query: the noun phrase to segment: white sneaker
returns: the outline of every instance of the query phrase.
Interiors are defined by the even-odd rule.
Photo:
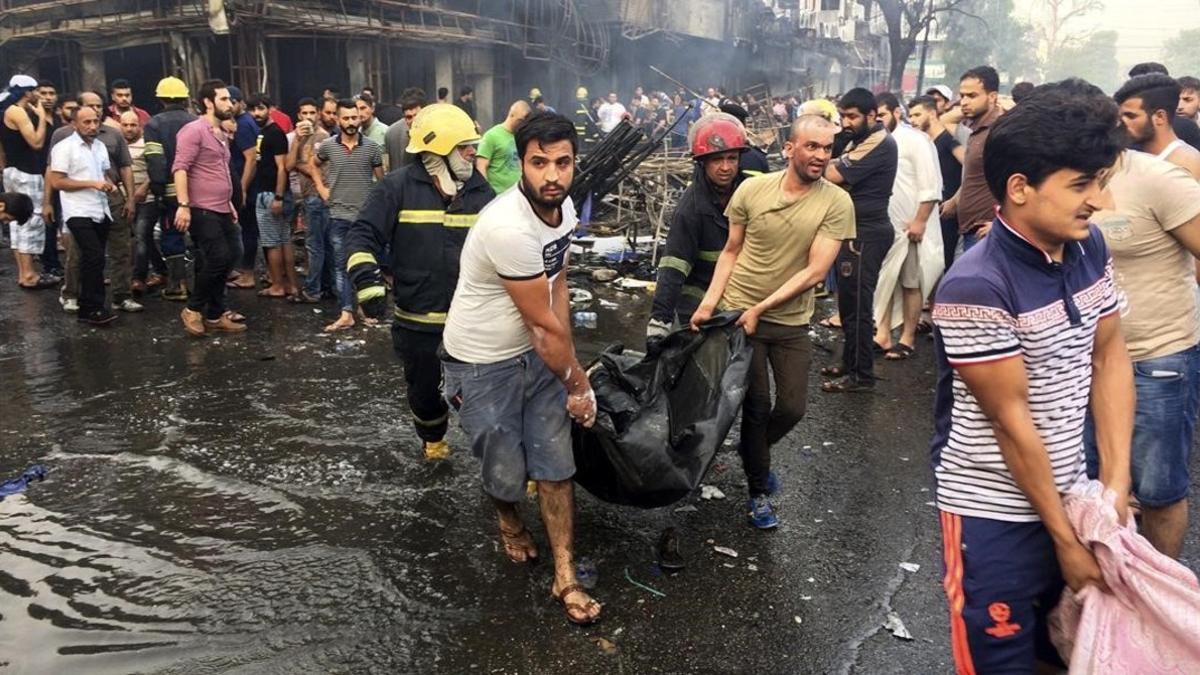
[[[72,313],[76,313],[79,311],[79,307],[77,299],[71,298],[66,298],[60,295],[59,300],[60,304],[65,312]]]
[[[144,310],[144,306],[141,304],[129,298],[127,298],[116,304],[115,308],[121,311],[127,312],[129,313],[140,312]]]

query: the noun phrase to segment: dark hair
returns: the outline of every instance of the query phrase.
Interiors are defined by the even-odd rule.
[[[471,94],[475,93],[471,86],[463,86],[460,90],[460,97]]]
[[[319,109],[320,107],[317,103],[315,99],[311,97],[304,97],[299,100],[297,106],[297,110],[305,106],[312,106]]]
[[[258,107],[265,107],[269,109],[272,105],[272,103],[268,96],[265,93],[259,92],[249,96],[246,101],[246,106],[248,110],[252,110]]]
[[[1131,68],[1128,74],[1130,78],[1151,73],[1157,73],[1165,75],[1169,75],[1169,71],[1163,64],[1156,62],[1143,62],[1137,64]]]
[[[323,91],[328,91],[337,94],[341,92],[337,85],[328,84],[324,87]]]
[[[449,95],[449,91],[447,87],[439,87],[437,90],[437,96],[439,99],[444,98]]]
[[[132,89],[130,82],[128,80],[121,78],[112,81],[109,87],[110,92],[120,89]]]
[[[932,112],[937,113],[937,100],[932,96],[925,95],[916,97],[909,102],[909,106],[910,110],[915,107],[920,106],[925,108]]]
[[[361,93],[356,99],[359,100],[367,104],[369,107],[374,108],[375,106],[375,98],[370,94],[365,93]]]
[[[1000,118],[991,129],[984,148],[984,172],[990,190],[998,202],[1004,203],[1009,177],[1022,173],[1033,187],[1039,186],[1052,174],[1065,168],[1092,174],[1112,165],[1124,147],[1124,137],[1116,104],[1094,85],[1079,79],[1070,79],[1037,87],[1029,97]]]
[[[540,145],[569,140],[572,148],[572,154],[578,155],[578,138],[572,121],[561,114],[539,111],[531,114],[518,126],[515,132],[515,140],[519,156],[523,161],[528,144],[535,141]]]
[[[338,109],[353,109],[357,111],[357,106],[355,100],[348,98],[342,98],[337,101],[337,105]]]
[[[1035,88],[1035,84],[1025,81],[1014,84],[1010,93],[1014,103],[1019,103],[1027,98],[1030,93],[1032,93]]]
[[[1161,109],[1166,113],[1168,120],[1174,117],[1181,91],[1180,85],[1170,76],[1159,73],[1149,73],[1132,78],[1128,81],[1118,90],[1114,96],[1116,103],[1121,104],[1132,98],[1141,98],[1141,108],[1151,116]]]
[[[58,90],[54,82],[48,79],[43,78],[39,80],[38,79],[37,88],[43,88],[47,87],[52,88]]]
[[[966,71],[960,78],[960,82],[967,79],[976,79],[980,81],[986,93],[998,92],[999,88],[999,76],[997,72],[993,67],[986,65],[981,65]]]
[[[843,109],[856,109],[865,116],[876,112],[878,107],[877,97],[868,90],[860,87],[851,89],[841,96],[837,106]]]
[[[877,107],[882,106],[886,107],[890,112],[894,112],[901,107],[900,101],[896,95],[890,92],[885,92],[877,95],[876,98]]]
[[[361,90],[360,94],[367,94],[374,97],[376,93],[373,87],[368,86],[364,86]]]
[[[426,94],[423,89],[416,87],[407,88],[402,92],[400,106],[402,111],[409,110],[415,107],[423,107],[426,103]],[[447,91],[444,87],[439,90],[439,95],[443,95],[441,92]]]
[[[13,218],[18,224],[23,225],[32,217],[34,209],[32,199],[26,194],[14,192],[4,192],[0,194],[0,204],[3,205],[5,213]]]
[[[213,101],[215,107],[216,90],[228,87],[226,83],[218,79],[212,79],[204,82],[200,85],[198,93],[198,99],[201,109],[204,109],[204,100]]]
[[[63,108],[64,104],[68,102],[74,102],[77,98],[77,94],[73,93],[65,93],[60,95],[56,103],[55,110]]]
[[[1176,79],[1176,81],[1180,87],[1181,91],[1200,91],[1200,79],[1190,76],[1184,76]]]

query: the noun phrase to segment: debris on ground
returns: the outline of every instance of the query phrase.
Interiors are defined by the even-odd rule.
[[[915,573],[919,571],[921,565],[917,564],[908,562],[899,563],[899,567],[904,570],[911,573]]]
[[[693,505],[689,504],[674,509],[674,513],[683,513],[698,512],[698,508]]]
[[[25,491],[29,484],[35,481],[43,482],[48,472],[48,468],[44,465],[40,464],[35,464],[26,469],[21,475],[16,478],[0,483],[0,500],[7,496],[19,493]]]
[[[641,280],[625,277],[616,281],[614,285],[619,288],[626,290],[647,290],[651,292],[655,291],[656,283],[652,281]]]
[[[714,546],[714,551],[721,554],[734,558],[738,557],[737,551],[731,548],[722,546]]]
[[[667,597],[665,593],[647,585],[641,583],[632,578],[632,577],[627,566],[624,571],[626,580],[635,586],[653,594],[659,597]]]
[[[748,570],[754,572],[758,571],[758,569],[757,565],[752,564],[748,564],[747,567]]]
[[[914,639],[912,635],[908,630],[898,615],[894,612],[889,612],[883,625],[887,629],[897,638],[910,641]]]
[[[616,270],[607,268],[600,268],[592,271],[592,279],[597,282],[606,283],[614,281],[619,275]]]
[[[796,624],[802,624],[802,618],[797,615],[793,617]]]
[[[588,290],[577,288],[569,288],[570,305],[572,309],[583,309],[591,305],[594,298],[593,294]]]
[[[725,499],[725,494],[720,489],[715,486],[709,485],[701,485],[701,498],[706,500],[719,499]]]
[[[617,654],[619,650],[616,644],[605,638],[599,637],[594,639],[594,643],[598,646],[603,653],[610,656]]]

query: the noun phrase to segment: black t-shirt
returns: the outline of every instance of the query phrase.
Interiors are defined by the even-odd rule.
[[[837,167],[848,189],[855,208],[857,231],[857,238],[864,240],[893,240],[894,230],[888,215],[889,202],[898,167],[898,147],[894,139],[878,124],[869,136],[848,149],[839,157]]]
[[[1195,121],[1181,116],[1175,116],[1172,122],[1173,130],[1178,138],[1196,149],[1200,149],[1200,128]]]
[[[261,129],[258,140],[258,162],[254,181],[257,191],[261,193],[274,193],[276,189],[277,169],[275,159],[278,155],[286,155],[288,151],[288,141],[286,135],[277,124],[272,123]]]
[[[943,192],[943,200],[949,200],[958,190],[962,181],[962,164],[953,154],[954,149],[961,146],[958,140],[944,129],[934,141],[938,154],[940,167],[944,185]]]

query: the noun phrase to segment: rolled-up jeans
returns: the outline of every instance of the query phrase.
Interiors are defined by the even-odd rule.
[[[139,204],[135,216],[134,228],[135,246],[133,273],[133,279],[144,282],[151,270],[157,275],[166,275],[166,266],[155,242],[155,227],[160,218],[159,201],[149,200]]]
[[[308,258],[308,272],[305,282],[305,292],[312,297],[319,297],[326,266],[334,262],[333,258],[327,259],[326,253],[330,248],[330,219],[328,207],[319,196],[305,198],[304,203],[307,215],[307,227],[305,242]]]
[[[347,270],[348,254],[346,241],[352,222],[348,220],[333,218],[330,220],[329,235],[334,250],[334,278],[337,297],[342,311],[351,312],[354,308],[354,289],[348,277]]]

